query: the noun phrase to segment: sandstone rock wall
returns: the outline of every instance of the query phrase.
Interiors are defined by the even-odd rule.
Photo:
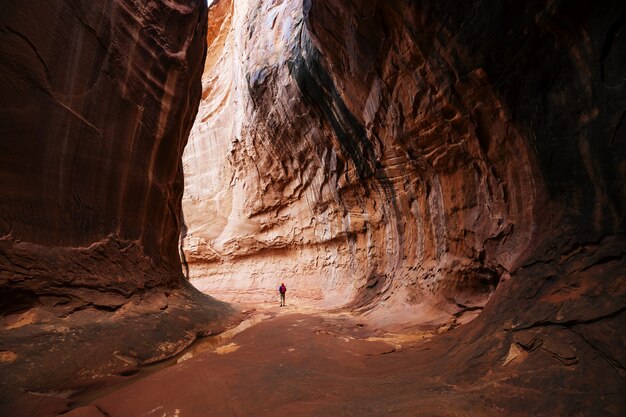
[[[183,245],[197,286],[223,296],[234,289],[250,298],[270,299],[282,278],[294,288],[293,295],[366,309],[374,305],[384,315],[434,321],[482,307],[496,288],[530,262],[550,262],[590,241],[599,245],[604,236],[623,235],[624,189],[624,113],[623,36],[622,7],[610,1],[604,9],[580,2],[521,5],[511,2],[458,5],[444,2],[330,1],[220,1],[210,9],[209,54],[204,74],[202,103],[184,158],[186,192],[183,201],[187,231]]]
[[[2,345],[0,408],[1,415],[55,415],[66,410],[67,396],[58,395],[59,390],[68,392],[116,375],[136,372],[136,366],[167,358],[190,344],[199,335],[221,331],[232,312],[228,307],[192,289],[181,273],[178,251],[183,183],[181,156],[201,97],[201,77],[206,48],[206,3],[202,1],[59,1],[31,2],[7,0],[0,5],[0,338]],[[42,404],[59,403],[54,413]],[[49,401],[34,401],[44,395]]]
[[[19,309],[37,302],[39,295],[83,298],[84,304],[100,301],[113,308],[132,294],[152,287],[177,286],[180,278],[177,248],[183,180],[180,159],[201,93],[199,82],[204,52],[205,10],[193,1],[172,2],[166,6],[148,2],[123,1],[96,3],[54,1],[39,5],[35,10],[20,1],[3,2],[0,29],[1,43],[0,76],[0,232],[3,309]],[[111,305],[97,293],[110,291]]]

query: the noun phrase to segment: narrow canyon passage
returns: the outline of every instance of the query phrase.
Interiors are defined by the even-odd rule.
[[[342,0],[113,0],[105,2],[3,0],[0,13],[0,416],[284,416],[626,416],[626,185],[626,5],[619,1],[562,1]],[[278,307],[278,285],[287,285],[287,307]]]

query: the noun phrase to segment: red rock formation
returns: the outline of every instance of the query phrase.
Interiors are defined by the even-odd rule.
[[[403,405],[399,415],[415,415],[426,400],[434,415],[467,415],[466,405],[480,403],[479,411],[510,415],[625,415],[626,305],[624,205],[626,82],[623,61],[625,8],[618,2],[219,1],[212,6],[200,113],[185,154],[185,226],[179,217],[180,165],[178,161],[200,91],[193,89],[199,75],[204,40],[203,9],[170,2],[50,3],[36,11],[46,19],[22,12],[18,3],[3,4],[1,31],[3,381],[0,404],[9,404],[11,384],[38,394],[72,390],[94,375],[134,373],[132,367],[168,356],[203,330],[195,325],[202,316],[215,323],[216,313],[183,290],[175,248],[179,226],[196,283],[223,295],[225,289],[273,296],[278,279],[286,277],[290,296],[347,304],[381,322],[440,323],[452,317],[452,326],[478,316],[419,350],[377,359],[374,368],[394,389],[393,403]],[[358,385],[333,368],[333,392],[379,416],[384,404],[366,383]],[[275,364],[266,353],[276,351],[283,321],[274,327],[267,344],[248,343],[240,358],[254,359],[265,376],[277,377]],[[307,377],[320,368],[302,360],[319,360],[326,368],[334,366],[314,348],[290,359],[286,384],[297,398],[303,368]],[[107,340],[92,351],[77,348],[96,334]],[[112,358],[92,373],[81,373],[95,358]],[[31,360],[51,346],[46,367]],[[124,414],[116,394],[103,402]],[[312,335],[298,329],[295,340],[300,344]],[[319,347],[344,345],[326,336]],[[237,376],[252,388],[245,365]],[[224,376],[232,368],[211,358]],[[39,404],[24,396],[20,410]],[[193,366],[177,368],[192,377]]]
[[[19,389],[41,392],[61,386],[69,390],[73,384],[145,362],[168,356],[190,343],[199,333],[218,330],[229,308],[190,289],[181,273],[177,247],[181,222],[182,166],[180,158],[201,96],[200,78],[206,47],[206,4],[194,1],[157,2],[120,0],[111,2],[52,1],[35,5],[19,1],[3,2],[0,11],[0,289],[3,349],[11,353],[3,357],[2,405],[8,407],[7,390]],[[86,348],[94,339],[106,341],[99,348]],[[67,358],[67,351],[75,350],[71,362]]]
[[[605,235],[623,231],[623,149],[622,96],[614,89],[622,84],[612,39],[619,39],[617,25],[604,34],[607,18],[598,10],[591,14],[581,2],[570,11],[538,5],[520,11],[510,4],[491,11],[481,4],[470,10],[444,5],[411,5],[400,2],[281,2],[276,4],[222,1],[210,9],[209,58],[205,67],[203,100],[184,158],[186,193],[183,203],[188,230],[184,245],[196,285],[210,292],[250,292],[249,297],[274,298],[278,280],[285,278],[300,296],[363,308],[376,307],[383,316],[436,322],[483,306],[496,287],[526,264],[547,257],[553,260],[582,242],[598,242]],[[511,26],[494,22],[509,14],[517,16]]]
[[[198,7],[179,5],[170,8],[121,2],[98,6],[79,6],[57,2],[41,10],[49,22],[45,25],[27,14],[18,3],[3,7],[3,93],[2,100],[3,129],[1,205],[3,246],[8,253],[51,247],[72,248],[73,256],[88,255],[119,245],[144,254],[146,266],[171,272],[152,278],[139,268],[127,268],[137,282],[130,284],[131,289],[160,285],[178,279],[177,235],[179,228],[179,200],[182,193],[182,174],[180,164],[174,156],[180,154],[185,144],[186,132],[195,114],[195,105],[200,93],[197,81],[203,43],[202,13]],[[22,279],[4,276],[3,284],[13,282],[9,290],[28,299],[37,286],[50,287],[50,278],[42,272]],[[63,273],[51,272],[61,287],[80,278],[87,287],[92,275],[87,270]],[[96,280],[96,286],[116,283],[118,274],[108,274]],[[41,257],[34,266],[45,270],[55,264],[54,260]],[[180,27],[179,31],[170,30],[173,25]],[[137,253],[127,259],[138,260]]]
[[[205,68],[204,98],[184,160],[188,194],[182,199],[188,228],[186,249],[196,284],[215,293],[230,289],[274,297],[275,287],[282,277],[296,294],[336,304],[347,302],[382,322],[441,322],[450,316],[462,323],[484,307],[478,319],[438,343],[447,356],[437,359],[452,381],[490,383],[489,375],[500,375],[506,387],[547,387],[530,414],[567,415],[582,407],[590,413],[617,415],[624,412],[611,393],[624,393],[626,283],[624,250],[626,73],[624,69],[624,5],[617,1],[597,5],[587,2],[473,3],[382,1],[332,1],[263,3],[223,1],[214,10],[220,23],[213,60]],[[560,389],[583,395],[584,400],[567,402]],[[507,409],[523,410],[522,399],[510,397]]]

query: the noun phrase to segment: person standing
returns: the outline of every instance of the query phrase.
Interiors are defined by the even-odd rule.
[[[280,306],[286,306],[285,300],[286,288],[285,284],[283,283],[282,282],[279,288],[280,298],[281,303]]]

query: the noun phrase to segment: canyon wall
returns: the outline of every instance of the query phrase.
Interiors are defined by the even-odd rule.
[[[370,2],[294,1],[220,1],[209,9],[208,57],[203,76],[203,95],[198,115],[183,157],[185,174],[185,251],[194,284],[215,295],[228,297],[235,290],[237,299],[273,300],[279,282],[285,280],[293,296],[366,310],[375,305],[381,316],[401,316],[408,321],[437,322],[482,308],[495,289],[529,263],[553,261],[586,245],[599,245],[624,233],[624,128],[623,7],[609,1],[604,10],[578,1],[567,5],[539,2],[522,6],[507,1],[494,8],[485,1],[463,6],[444,2],[374,1]]]
[[[625,6],[617,1],[458,2],[446,1],[217,0],[210,8],[208,30],[204,1],[54,1],[31,3],[7,0],[0,7],[0,365],[0,415],[56,415],[68,410],[68,396],[105,378],[119,383],[145,365],[161,361],[186,348],[198,335],[221,331],[232,312],[227,306],[194,291],[183,278],[179,257],[179,233],[193,283],[217,296],[243,300],[273,300],[280,280],[288,284],[288,299],[334,306],[345,305],[383,323],[457,324],[476,319],[437,338],[415,366],[430,366],[438,384],[428,391],[445,395],[459,383],[472,388],[468,401],[495,401],[488,406],[516,415],[624,415],[626,347],[625,211],[626,137]],[[200,109],[181,163],[180,158],[200,100]]]
[[[288,286],[287,303],[319,302],[328,305],[345,305],[364,314],[371,324],[442,324],[455,328],[421,350],[423,363],[444,386],[431,390],[444,396],[459,386],[470,387],[472,401],[509,415],[623,415],[626,371],[626,262],[625,253],[626,154],[626,9],[622,2],[548,1],[529,2],[375,1],[219,1],[209,11],[208,53],[199,112],[185,153],[184,246],[193,284],[222,298],[276,302],[276,288],[283,279]],[[467,414],[467,407],[451,411],[442,406],[441,415]],[[419,369],[412,378],[422,379]]]
[[[62,288],[70,282],[75,286],[93,287],[116,286],[123,292],[173,283],[178,279],[177,237],[180,226],[180,199],[182,195],[182,169],[176,156],[182,153],[200,94],[198,82],[204,46],[203,12],[196,6],[158,7],[147,4],[120,1],[109,4],[87,6],[80,3],[51,2],[42,6],[40,13],[48,20],[45,24],[24,12],[20,1],[3,4],[2,31],[2,126],[0,192],[3,266],[11,275],[2,275],[3,296],[12,299],[11,308],[22,307],[15,300],[23,300],[25,306],[37,296],[40,288],[50,293],[51,281]],[[95,271],[54,261],[59,256],[74,258],[75,264],[86,263],[103,252],[139,263],[125,271],[128,279],[118,280],[118,273],[104,274],[94,281]],[[36,251],[42,254],[28,260],[28,253]],[[56,271],[57,265],[66,272]],[[153,267],[155,273],[145,273]]]
[[[163,2],[119,0],[107,2],[59,1],[36,2],[4,1],[0,7],[0,227],[0,300],[3,378],[0,403],[6,406],[20,396],[6,393],[12,390],[43,392],[48,388],[75,384],[173,354],[204,332],[218,331],[231,309],[192,289],[181,273],[178,249],[183,188],[182,155],[201,95],[201,77],[206,48],[206,2],[184,0]],[[88,347],[95,340],[106,340],[96,348]]]

